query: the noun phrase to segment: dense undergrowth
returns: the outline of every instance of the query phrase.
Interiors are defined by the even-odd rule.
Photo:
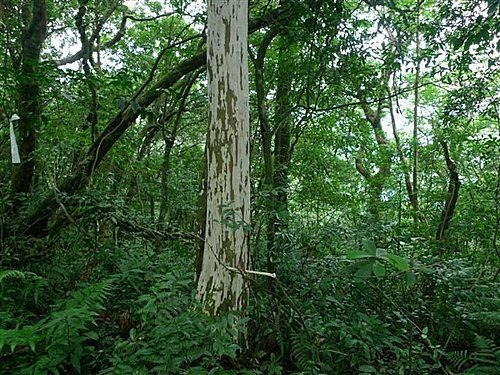
[[[449,250],[448,256],[437,257],[431,244],[398,238],[370,239],[363,233],[352,232],[342,239],[328,234],[328,229],[308,234],[306,229],[290,231],[282,242],[282,258],[278,265],[277,280],[254,277],[251,288],[251,305],[243,316],[229,315],[212,318],[202,313],[196,301],[193,265],[193,245],[185,241],[145,240],[114,228],[118,219],[103,209],[98,220],[95,216],[69,228],[59,236],[36,244],[51,255],[41,260],[34,259],[22,268],[2,268],[0,274],[0,374],[13,374],[341,374],[498,374],[500,359],[500,303],[497,261],[493,256],[480,259],[477,253],[458,256]],[[27,251],[35,246],[31,243],[17,243],[16,251]],[[260,268],[259,245],[255,244],[254,268]],[[236,345],[236,337],[247,336],[246,345]]]

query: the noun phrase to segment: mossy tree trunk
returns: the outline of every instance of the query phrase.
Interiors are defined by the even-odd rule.
[[[19,195],[28,193],[32,190],[35,173],[35,163],[36,135],[41,119],[40,78],[39,66],[42,46],[45,39],[47,22],[46,5],[44,0],[33,0],[30,13],[24,14],[26,27],[22,36],[22,48],[20,72],[20,83],[18,89],[18,107],[20,120],[18,126],[21,163],[13,168],[12,183],[12,192],[14,199],[14,208],[20,204]]]
[[[206,151],[207,164],[205,237],[201,270],[198,280],[198,295],[206,312],[213,315],[230,310],[241,310],[247,305],[248,293],[244,275],[248,266],[249,252],[250,192],[249,162],[250,158],[249,136],[247,24],[248,4],[246,0],[237,1],[229,0],[209,0],[207,9],[208,19],[207,48],[208,90],[209,102],[209,126]]]

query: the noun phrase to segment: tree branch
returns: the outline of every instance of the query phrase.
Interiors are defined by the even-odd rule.
[[[449,227],[454,214],[459,195],[459,191],[461,184],[455,162],[451,158],[449,152],[447,141],[441,141],[440,144],[443,150],[447,168],[449,172],[449,179],[447,196],[445,204],[441,213],[441,219],[436,234],[436,240],[441,242],[444,238],[445,232]]]

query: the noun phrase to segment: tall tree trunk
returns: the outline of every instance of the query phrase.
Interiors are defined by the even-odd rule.
[[[43,43],[45,39],[47,22],[46,7],[45,0],[34,0],[32,4],[31,19],[23,34],[22,41],[21,81],[18,89],[19,93],[19,148],[21,160],[21,164],[13,168],[12,185],[12,191],[14,198],[14,207],[17,207],[20,202],[16,196],[23,193],[28,193],[33,189],[35,169],[36,132],[40,122],[41,108],[39,74],[40,55]]]
[[[274,136],[274,158],[272,188],[272,192],[270,196],[272,208],[267,227],[268,247],[268,263],[267,267],[268,271],[272,273],[276,271],[276,262],[281,256],[279,249],[281,248],[279,233],[285,228],[288,220],[288,192],[289,188],[288,175],[291,147],[291,127],[290,123],[291,119],[290,115],[291,111],[290,97],[291,87],[292,86],[291,77],[290,61],[285,52],[285,48],[281,47],[279,51],[278,62],[278,81],[275,99],[276,103],[274,123],[275,121]]]
[[[249,169],[250,151],[249,138],[247,26],[248,2],[244,0],[239,1],[227,0],[209,0],[207,10],[208,17],[207,40],[207,55],[209,110],[209,124],[207,150],[207,197],[204,251],[201,271],[198,281],[198,295],[206,312],[211,315],[230,310],[241,310],[247,305],[248,296],[245,275],[248,266],[249,252],[250,184]]]
[[[419,217],[418,188],[418,171],[419,155],[418,132],[418,118],[419,96],[420,72],[420,35],[419,31],[420,25],[420,8],[421,0],[417,0],[416,29],[415,35],[416,43],[415,77],[414,88],[414,100],[413,123],[413,160],[412,183],[412,187],[410,200],[415,208],[415,221],[417,221]]]
[[[268,194],[265,204],[266,226],[267,270],[273,273],[275,268],[272,253],[273,253],[275,236],[274,225],[274,218],[276,214],[274,211],[274,186],[273,177],[274,173],[272,143],[273,134],[269,120],[266,102],[266,91],[264,83],[264,62],[266,53],[269,46],[272,41],[278,34],[278,29],[274,28],[266,33],[259,47],[256,58],[253,60],[255,71],[255,81],[257,101],[257,106],[260,130],[262,154],[264,165],[263,189]]]
[[[380,156],[378,164],[378,172],[374,174],[363,164],[363,153],[361,149],[358,150],[355,161],[356,168],[360,174],[364,177],[368,186],[369,199],[368,206],[370,214],[376,222],[379,218],[380,207],[383,189],[385,185],[386,181],[390,174],[392,154],[389,148],[389,143],[381,124],[383,105],[381,99],[377,105],[377,109],[373,110],[366,102],[361,104],[365,117],[372,127]],[[360,101],[365,100],[362,94],[358,94]]]

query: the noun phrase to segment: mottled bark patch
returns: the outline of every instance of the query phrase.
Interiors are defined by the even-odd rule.
[[[247,1],[217,0],[209,0],[208,5],[207,62],[208,66],[209,124],[209,132],[207,138],[207,168],[205,238],[202,267],[198,281],[198,294],[207,313],[216,315],[219,311],[240,310],[245,306],[248,297],[243,276],[238,272],[230,271],[227,267],[245,270],[248,266],[248,232],[245,228],[249,225],[250,215],[248,90],[247,41]]]

